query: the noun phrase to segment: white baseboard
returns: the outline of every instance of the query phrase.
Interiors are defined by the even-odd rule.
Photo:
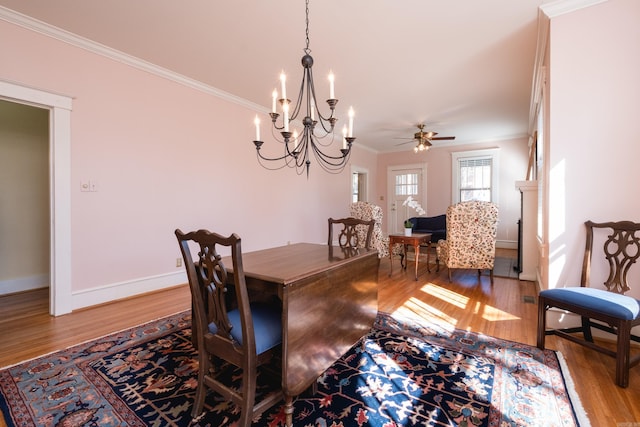
[[[21,292],[49,287],[50,280],[48,274],[40,274],[42,275],[37,275],[6,280],[0,280],[0,295],[6,295]]]
[[[111,284],[96,288],[74,292],[72,294],[72,310],[88,307],[130,297],[141,294],[159,290],[187,283],[186,273],[183,271],[142,278],[124,282]]]
[[[496,248],[507,249],[512,249],[517,250],[517,241],[500,240],[496,240]]]

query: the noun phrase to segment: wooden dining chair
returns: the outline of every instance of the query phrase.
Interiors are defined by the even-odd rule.
[[[576,286],[543,290],[539,293],[538,312],[537,347],[544,350],[546,335],[556,335],[615,358],[616,362],[616,384],[621,387],[627,387],[629,382],[629,369],[640,362],[640,353],[631,358],[631,341],[640,342],[640,337],[631,334],[631,328],[640,325],[640,301],[631,296],[623,295],[630,289],[627,277],[630,268],[640,256],[640,224],[628,221],[597,223],[586,221],[586,241],[580,285]],[[594,236],[596,232],[603,241],[603,258],[608,262],[608,269],[604,265],[604,289],[590,286]],[[553,308],[581,316],[581,326],[547,329],[547,312]],[[617,342],[615,351],[594,342],[591,327],[616,335]]]
[[[328,218],[328,225],[329,229],[328,236],[328,245],[331,246],[334,244],[334,227],[339,229],[337,240],[339,246],[344,249],[354,249],[363,248],[370,249],[373,230],[375,224],[375,220],[364,220],[352,217],[338,219]]]
[[[265,411],[283,398],[282,389],[273,390],[256,402],[256,388],[259,366],[281,359],[282,322],[282,306],[250,302],[242,263],[241,240],[236,234],[226,237],[204,230],[184,233],[178,229],[175,233],[179,243],[186,270],[192,298],[192,333],[197,334],[198,364],[198,385],[191,415],[195,418],[202,412],[207,389],[213,390],[240,408],[239,426],[248,427],[254,417]],[[220,359],[242,369],[242,385],[237,389],[218,378]],[[220,252],[231,250],[232,271],[223,262]],[[198,247],[197,259],[193,259],[190,250],[190,245]]]

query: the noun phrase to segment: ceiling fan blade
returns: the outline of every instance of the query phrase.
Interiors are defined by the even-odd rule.
[[[454,140],[455,138],[455,136],[450,136],[452,137],[434,137],[430,139],[432,140]]]
[[[412,139],[411,140],[395,144],[397,146],[406,144],[411,143],[416,141]]]

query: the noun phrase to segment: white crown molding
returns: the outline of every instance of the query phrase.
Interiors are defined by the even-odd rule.
[[[4,7],[0,5],[0,19],[72,45],[136,68],[175,82],[188,87],[259,112],[268,112],[267,108],[240,97],[161,67],[138,58],[64,30]]]
[[[608,1],[609,0],[560,0],[544,4],[539,7],[541,11],[550,18],[552,18],[576,11],[588,7]]]

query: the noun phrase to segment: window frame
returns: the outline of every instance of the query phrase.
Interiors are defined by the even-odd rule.
[[[490,198],[491,202],[497,203],[498,199],[499,167],[499,148],[493,148],[489,149],[473,150],[468,151],[456,152],[451,153],[452,159],[452,203],[460,203],[460,176],[461,170],[460,165],[461,161],[478,160],[482,160],[491,159],[491,175]]]

